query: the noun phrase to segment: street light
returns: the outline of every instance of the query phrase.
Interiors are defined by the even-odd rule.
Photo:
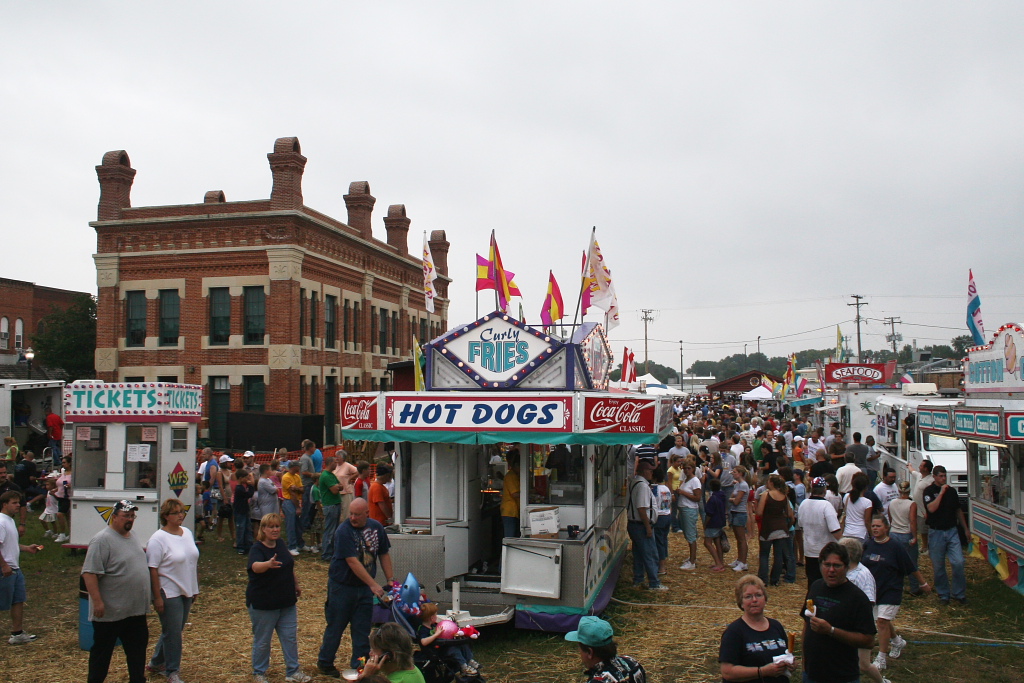
[[[758,364],[758,369],[760,372],[761,368],[760,343],[761,338],[760,334],[757,338],[757,342]]]
[[[748,344],[744,342],[744,371],[748,370],[747,369],[748,363],[747,348]]]
[[[32,367],[34,356],[34,350],[30,347],[25,350],[24,355],[27,362],[28,374],[28,379],[31,379],[32,375]]]

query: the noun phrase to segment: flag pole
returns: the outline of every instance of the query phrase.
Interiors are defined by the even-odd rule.
[[[578,298],[571,329],[573,334],[577,326],[577,320],[579,317],[582,299],[587,273],[589,272],[590,250],[589,246],[592,244],[596,236],[596,226],[592,226],[592,234],[591,243],[588,243],[588,247],[583,269],[581,276],[581,281]]]

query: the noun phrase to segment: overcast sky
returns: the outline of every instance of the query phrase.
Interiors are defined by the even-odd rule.
[[[536,324],[551,268],[573,313],[581,257],[593,225],[617,285],[624,323],[610,334],[617,359],[626,343],[643,355],[641,309],[652,309],[650,359],[678,368],[681,339],[685,365],[757,348],[770,355],[835,345],[835,323],[853,335],[851,293],[866,296],[865,317],[901,316],[904,340],[939,344],[964,331],[968,268],[974,270],[990,335],[1002,322],[1024,321],[1020,239],[1024,214],[1024,4],[1017,2],[608,3],[604,2],[234,2],[93,2],[3,3],[0,94],[5,144],[0,180],[6,277],[94,293],[95,216],[99,191],[94,168],[107,150],[126,149],[137,172],[132,194],[134,206],[197,203],[209,189],[224,189],[229,201],[269,197],[271,178],[266,156],[277,137],[297,135],[308,159],[302,188],[306,205],[345,221],[344,195],[353,180],[368,180],[377,199],[373,233],[382,240],[387,205],[403,202],[412,221],[410,247],[417,252],[424,230],[445,229],[450,243],[451,323],[474,318],[474,252],[485,254],[491,229],[525,296],[526,321]],[[863,328],[865,349],[884,346],[883,325],[872,320]],[[480,312],[493,308],[493,296],[480,295]]]

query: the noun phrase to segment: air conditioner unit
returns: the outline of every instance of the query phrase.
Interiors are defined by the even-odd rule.
[[[5,341],[9,339],[9,333],[7,332],[0,332],[0,340],[4,340]]]

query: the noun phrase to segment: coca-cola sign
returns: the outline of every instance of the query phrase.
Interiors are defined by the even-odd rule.
[[[350,396],[342,395],[340,401],[341,425],[342,429],[374,430],[378,429],[378,395],[366,396]]]
[[[588,397],[584,399],[583,428],[585,432],[630,433],[655,433],[655,427],[658,402],[652,399],[602,397]]]
[[[884,383],[886,379],[886,365],[881,363],[873,364],[847,364],[831,363],[825,365],[826,378],[829,383],[862,383],[871,384]]]

